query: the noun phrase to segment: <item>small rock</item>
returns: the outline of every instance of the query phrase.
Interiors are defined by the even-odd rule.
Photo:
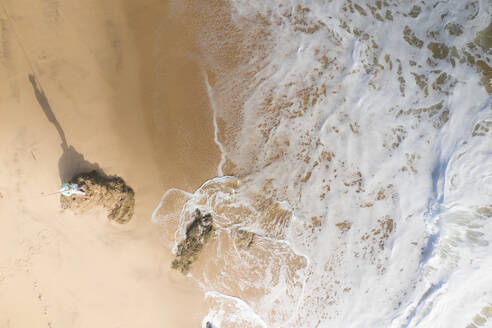
[[[193,214],[193,221],[188,226],[186,232],[186,238],[178,245],[178,249],[176,254],[176,258],[172,263],[172,268],[181,271],[184,275],[188,272],[193,262],[197,259],[199,254],[213,233],[214,231],[212,216],[208,213],[203,215],[198,208]]]

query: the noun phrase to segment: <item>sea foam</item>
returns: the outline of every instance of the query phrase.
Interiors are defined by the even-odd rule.
[[[244,89],[240,125],[232,140],[220,140],[219,133],[214,135],[223,155],[218,173],[236,175],[213,178],[187,197],[180,208],[174,246],[183,238],[193,210],[198,208],[213,215],[218,234],[191,275],[206,291],[212,310],[204,320],[218,327],[473,327],[492,323],[492,226],[492,101],[490,86],[491,51],[475,41],[477,34],[489,25],[492,8],[490,1],[437,1],[415,2],[381,1],[274,1],[238,0],[229,2],[233,22],[262,45],[253,49],[251,57],[232,74],[236,80],[207,84],[209,96],[227,98],[221,83]],[[214,102],[214,120],[222,119],[226,130],[233,125],[227,119],[230,109]],[[163,220],[163,211],[159,207],[152,217],[157,223]],[[234,164],[228,173],[223,167],[226,161]]]

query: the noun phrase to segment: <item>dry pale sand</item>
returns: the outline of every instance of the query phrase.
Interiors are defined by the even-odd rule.
[[[0,327],[197,327],[206,311],[202,292],[185,278],[170,270],[171,254],[163,245],[161,228],[150,223],[150,216],[166,188],[177,187],[191,191],[217,172],[219,152],[213,141],[212,115],[204,86],[193,36],[187,29],[186,21],[171,17],[167,1],[137,0],[1,0],[0,14]],[[97,167],[106,173],[120,175],[136,191],[136,213],[132,222],[123,226],[108,222],[102,210],[79,216],[60,211],[58,195],[44,197],[40,194],[56,191],[61,183],[76,172]]]

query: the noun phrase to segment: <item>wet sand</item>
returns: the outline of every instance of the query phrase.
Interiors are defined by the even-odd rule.
[[[193,35],[169,10],[167,2],[118,0],[102,1],[90,0],[52,1],[9,0],[1,2],[0,15],[0,194],[0,327],[160,327],[164,326],[197,327],[206,311],[202,292],[188,280],[170,269],[171,255],[162,238],[164,228],[150,224],[150,216],[166,189],[172,186],[192,191],[207,179],[216,175],[220,154],[213,140],[212,114],[207,96]],[[135,218],[128,225],[118,225],[107,221],[102,210],[79,216],[60,211],[58,196],[41,196],[57,190],[61,182],[75,173],[93,168],[123,177],[136,193]]]
[[[205,180],[216,175],[220,148],[213,142],[214,130],[211,118],[212,111],[205,87],[204,76],[201,66],[201,57],[194,30],[197,26],[192,21],[197,18],[175,8],[182,4],[172,4],[157,0],[139,1],[125,0],[125,10],[135,36],[135,44],[139,61],[140,93],[148,130],[151,134],[155,158],[159,164],[164,190],[171,187],[192,191]]]

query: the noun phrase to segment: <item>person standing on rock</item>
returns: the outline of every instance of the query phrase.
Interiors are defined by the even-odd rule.
[[[72,195],[85,195],[85,193],[82,189],[82,187],[79,187],[78,184],[69,184],[65,183],[60,187],[59,191],[61,194],[68,197]]]

